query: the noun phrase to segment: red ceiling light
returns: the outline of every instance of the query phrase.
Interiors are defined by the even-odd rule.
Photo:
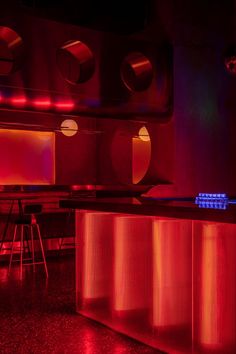
[[[21,109],[22,108],[24,108],[36,110],[51,111],[64,112],[69,112],[73,111],[76,107],[76,102],[70,99],[59,100],[57,99],[54,101],[47,97],[41,97],[33,99],[33,98],[29,99],[28,97],[23,94],[19,94],[14,96],[8,97],[10,96],[4,96],[0,91],[0,105],[8,107],[8,106]]]
[[[27,101],[26,97],[22,96],[18,96],[20,97],[14,97],[10,99],[10,103],[14,106],[19,107],[25,106],[27,102]]]
[[[78,109],[79,97],[75,97],[68,94],[59,93],[57,94],[44,91],[40,90],[35,90],[28,88],[9,86],[0,85],[0,109],[16,109],[23,110],[48,112],[53,113],[53,112],[64,113],[69,113],[74,111]],[[0,49],[0,62],[1,60],[1,48]],[[1,43],[1,37],[0,38]],[[1,77],[1,71],[0,74]]]
[[[66,101],[64,102],[58,102],[54,103],[55,108],[58,110],[65,111],[69,111],[73,110],[73,109],[75,106],[74,102],[70,101],[66,102]]]
[[[52,103],[50,99],[38,99],[33,101],[33,105],[39,109],[47,109],[51,107]]]

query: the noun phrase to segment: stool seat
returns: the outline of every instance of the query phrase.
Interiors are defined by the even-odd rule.
[[[42,212],[42,204],[30,204],[24,206],[23,212],[17,220],[15,220],[14,234],[12,242],[9,267],[9,273],[10,273],[13,260],[14,248],[14,244],[19,227],[20,229],[20,260],[15,260],[20,262],[20,273],[21,279],[23,272],[23,265],[33,265],[33,269],[35,272],[35,264],[44,264],[44,266],[46,277],[48,277],[48,272],[47,267],[43,245],[39,225],[36,219],[36,215]],[[41,253],[42,257],[42,261],[35,261],[35,248],[34,243],[36,234],[37,235],[40,246]],[[28,257],[24,259],[24,254],[26,247],[28,250]],[[29,245],[29,240],[31,244],[31,248]],[[24,246],[26,241],[27,247]],[[27,260],[27,263],[23,262]],[[30,240],[28,239],[30,235]]]
[[[26,204],[24,207],[24,213],[25,215],[40,214],[42,211],[42,205],[40,204]]]
[[[23,217],[15,220],[15,224],[20,225],[25,224],[30,225],[32,223],[31,216],[29,215],[27,215]]]

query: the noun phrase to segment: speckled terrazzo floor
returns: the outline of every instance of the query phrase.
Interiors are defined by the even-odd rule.
[[[74,255],[69,255],[58,258],[52,258],[48,261],[49,273],[49,279],[47,283],[42,270],[39,267],[34,275],[31,269],[25,268],[25,273],[22,281],[19,280],[18,268],[14,267],[10,277],[7,273],[7,265],[0,262],[0,353],[18,354],[59,353],[103,354],[142,353],[159,353],[158,351],[112,331],[101,325],[75,313],[74,262]]]

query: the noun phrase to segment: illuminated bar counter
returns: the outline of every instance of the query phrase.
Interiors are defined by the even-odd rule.
[[[236,205],[231,205],[225,210],[200,208],[191,201],[151,200],[143,198],[96,198],[78,199],[61,200],[60,206],[76,209],[76,303],[78,313],[96,320],[115,330],[130,336],[167,353],[203,353],[232,354],[236,352]]]

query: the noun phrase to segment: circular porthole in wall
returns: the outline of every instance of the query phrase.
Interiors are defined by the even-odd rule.
[[[148,131],[146,127],[144,126],[140,128],[139,131],[138,136],[141,140],[146,142],[150,141],[150,136]]]
[[[0,75],[5,76],[10,74],[16,70],[17,70],[20,65],[22,52],[23,50],[23,41],[22,39],[15,31],[8,27],[0,26]]]
[[[133,52],[126,56],[121,65],[121,78],[125,86],[131,91],[143,91],[147,89],[151,84],[153,77],[153,67],[151,62],[146,56],[141,53],[137,52]]]
[[[65,80],[73,84],[83,83],[89,80],[92,76],[94,72],[95,68],[95,60],[94,55],[90,48],[82,42],[78,40],[72,40],[65,43],[62,47],[58,49],[57,54],[57,63],[60,71]]]
[[[76,121],[69,119],[65,119],[61,124],[60,129],[62,133],[66,136],[70,137],[75,135],[78,131],[78,126],[76,122]]]
[[[142,126],[139,130],[137,136],[132,138],[132,182],[135,184],[140,183],[145,176],[148,170],[150,164],[151,158],[151,139],[148,131],[146,127]]]

